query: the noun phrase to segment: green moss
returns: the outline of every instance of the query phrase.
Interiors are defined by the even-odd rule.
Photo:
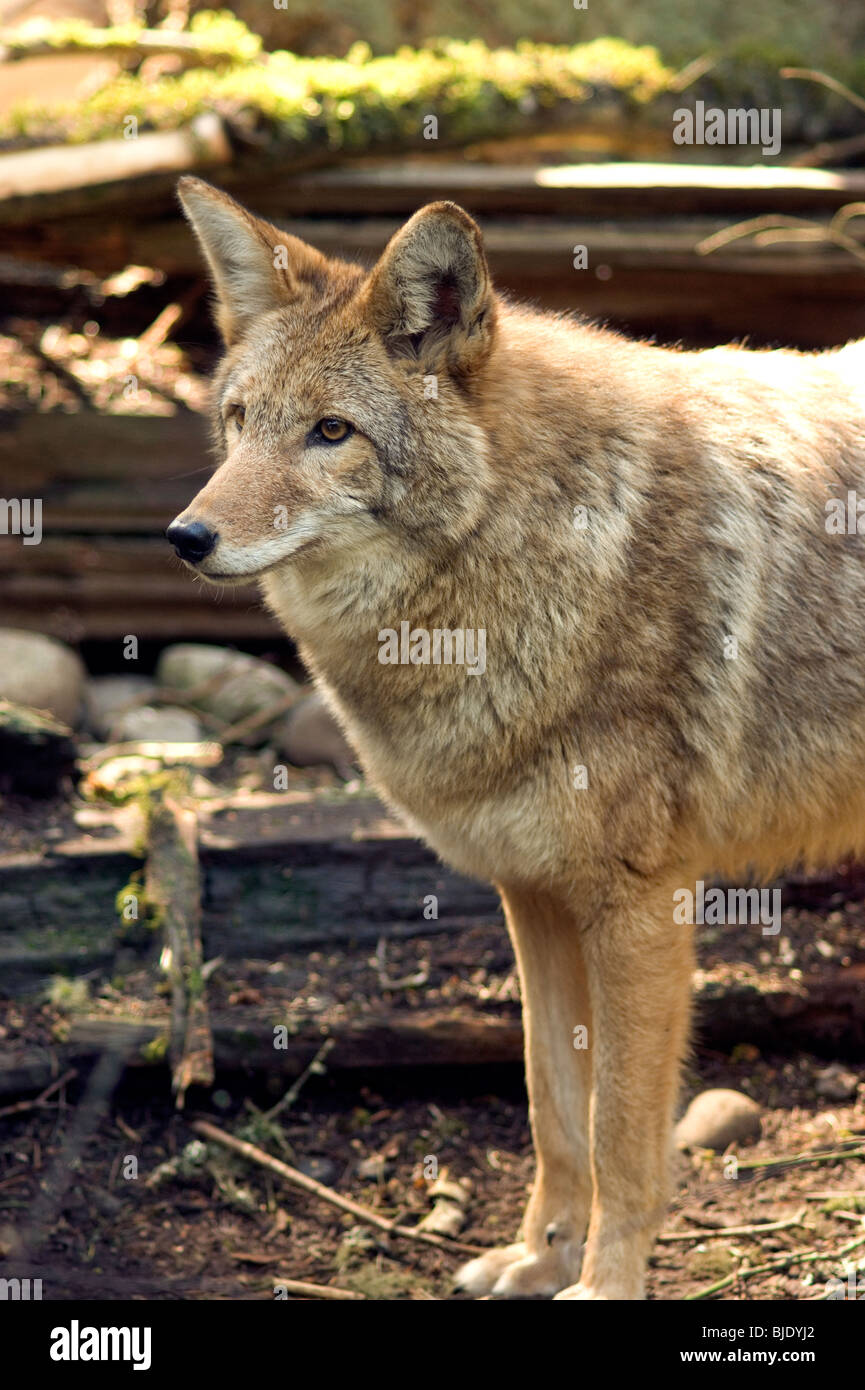
[[[23,56],[46,48],[60,52],[92,52],[96,53],[134,51],[141,43],[143,34],[170,49],[176,33],[170,30],[147,30],[146,26],[136,22],[102,28],[93,27],[83,20],[73,19],[46,20],[39,22],[30,21],[23,30],[4,34],[4,46],[12,56]],[[195,15],[181,40],[192,38],[191,49],[196,55],[233,62],[248,62],[258,57],[262,47],[262,40],[231,12],[227,11],[203,11]]]
[[[203,997],[205,990],[203,978],[199,967],[188,966],[186,969],[185,980],[185,987],[187,998],[190,1003],[196,999]]]
[[[401,146],[421,139],[424,116],[438,117],[440,142],[450,144],[515,132],[540,122],[565,105],[586,106],[600,93],[606,102],[611,94],[627,109],[644,104],[666,88],[672,75],[652,47],[636,48],[618,39],[600,39],[572,48],[522,42],[516,49],[489,49],[480,41],[441,41],[421,50],[404,48],[389,56],[373,57],[366,45],[356,44],[345,58],[302,58],[288,52],[275,52],[256,62],[231,62],[219,68],[197,67],[152,81],[124,72],[80,103],[19,106],[0,123],[0,137],[81,142],[122,136],[133,116],[140,132],[178,128],[213,108],[231,117],[244,112],[266,128],[284,157],[286,146],[295,147],[299,156],[313,152],[357,152],[380,146]]]
[[[159,904],[146,895],[142,871],[136,871],[115,896],[115,909],[119,918],[119,935],[131,942],[140,940],[142,927],[149,931],[160,930],[165,915]],[[131,896],[137,900],[138,914],[134,919],[127,919],[124,915],[126,900]]]
[[[168,1034],[161,1034],[141,1047],[141,1057],[146,1063],[155,1064],[162,1062],[167,1056],[169,1044]]]
[[[53,977],[46,991],[46,1001],[67,1014],[81,1013],[86,1010],[90,1000],[89,984],[87,980],[79,978],[72,979],[59,975]]]

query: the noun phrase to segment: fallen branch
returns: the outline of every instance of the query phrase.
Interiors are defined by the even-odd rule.
[[[168,743],[150,740],[138,740],[100,746],[97,752],[79,762],[80,769],[86,774],[97,772],[102,766],[114,759],[128,757],[155,758],[169,766],[179,765],[201,767],[216,767],[223,761],[223,750],[219,743],[212,741],[200,741],[185,743]]]
[[[669,1242],[684,1240],[702,1240],[709,1237],[756,1235],[783,1230],[802,1224],[806,1210],[803,1206],[794,1217],[770,1223],[729,1227],[709,1228],[697,1231],[662,1233],[657,1237],[658,1241]]]
[[[801,1166],[811,1163],[835,1162],[852,1158],[865,1158],[865,1148],[860,1148],[839,1146],[837,1149],[810,1154],[806,1153],[786,1157],[754,1160],[737,1160],[737,1172],[765,1169],[775,1169],[782,1170],[790,1167]]]
[[[249,735],[268,725],[287,712],[299,700],[301,691],[293,691],[284,695],[264,709],[256,711],[231,725],[221,729],[220,738],[223,744],[243,742]]]
[[[69,1069],[59,1078],[53,1082],[35,1098],[14,1103],[0,1109],[0,1118],[10,1115],[25,1112],[42,1106],[52,1094],[78,1075],[76,1069]]]
[[[781,69],[780,76],[784,79],[800,79],[814,82],[843,97],[860,110],[865,111],[865,99],[836,79],[818,70],[788,67]]]
[[[861,1199],[865,1193],[848,1191],[823,1191],[809,1194],[802,1194],[803,1200],[808,1201],[819,1201],[843,1199]],[[765,1200],[775,1200],[774,1196],[767,1194]]]
[[[268,1169],[292,1184],[351,1215],[362,1224],[371,1225],[391,1236],[424,1242],[442,1250],[475,1255],[486,1253],[483,1248],[465,1244],[427,1232],[399,1225],[351,1199],[334,1192],[314,1179],[268,1154],[253,1144],[239,1139],[205,1120],[196,1120],[191,1123],[192,1130],[203,1138],[219,1144]]]
[[[190,1085],[212,1086],[214,1078],[213,1042],[209,1021],[202,970],[201,924],[201,880],[197,849],[197,815],[192,807],[182,804],[179,794],[152,794],[148,823],[148,852],[145,876],[146,898],[157,905],[166,939],[162,960],[172,988],[170,1047],[173,1086],[180,1109]]]
[[[278,1290],[301,1297],[346,1301],[365,1300],[365,1295],[357,1292],[330,1286],[324,1286],[308,1282],[288,1278],[276,1277],[274,1281],[274,1294]]]
[[[307,1080],[314,1074],[323,1074],[325,1070],[324,1061],[335,1045],[335,1039],[328,1038],[318,1050],[310,1063],[297,1079],[293,1083],[286,1093],[273,1107],[262,1115],[263,1120],[272,1121],[279,1115],[293,1106]]]
[[[791,167],[812,168],[823,168],[858,157],[865,152],[865,135],[860,134],[835,141],[821,142],[808,151],[794,157],[790,162]]]
[[[13,206],[20,221],[38,220],[44,199],[63,194],[71,212],[88,209],[89,191],[106,185],[134,187],[136,180],[146,177],[175,175],[193,169],[227,165],[233,160],[233,153],[223,122],[213,111],[197,115],[188,126],[173,130],[142,134],[135,138],[109,139],[77,145],[55,145],[4,154],[0,158],[0,196],[7,205],[4,214]]]
[[[695,1293],[686,1295],[684,1301],[700,1301],[728,1287],[739,1280],[744,1280],[760,1274],[786,1268],[793,1264],[812,1263],[831,1260],[840,1260],[849,1253],[865,1244],[865,1234],[835,1252],[821,1252],[815,1251],[791,1252],[758,1266],[742,1268]]]

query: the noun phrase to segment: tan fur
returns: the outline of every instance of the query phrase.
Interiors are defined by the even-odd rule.
[[[228,347],[213,394],[222,464],[185,513],[219,531],[218,545],[197,570],[223,582],[257,573],[267,601],[292,637],[382,795],[456,868],[499,886],[521,973],[537,1177],[518,1245],[471,1262],[462,1278],[470,1292],[586,1298],[640,1298],[646,1260],[667,1201],[668,1156],[680,1061],[687,1042],[692,929],[673,922],[673,893],[719,871],[741,882],[789,863],[829,860],[865,845],[865,550],[861,536],[827,533],[825,501],[865,487],[865,343],[818,355],[723,348],[694,354],[630,342],[607,330],[510,305],[492,291],[477,226],[452,203],[425,207],[395,236],[372,273],[321,258],[197,180],[182,180],[181,196],[214,271]],[[407,620],[413,628],[485,629],[486,672],[473,676],[461,665],[381,665],[378,634]],[[310,429],[325,415],[347,419],[357,431],[338,448],[309,445]],[[220,403],[245,405],[243,432],[222,422]],[[272,250],[287,245],[291,270],[275,282]],[[588,1027],[589,1052],[573,1048],[576,1026]],[[588,787],[574,787],[574,766],[586,767]]]

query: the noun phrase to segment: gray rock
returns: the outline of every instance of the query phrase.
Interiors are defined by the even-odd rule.
[[[300,693],[301,686],[280,669],[249,655],[220,647],[202,644],[175,644],[165,649],[159,659],[156,675],[158,685],[171,689],[188,692],[205,682],[223,677],[212,691],[196,699],[195,706],[230,725],[273,705],[281,698]],[[268,736],[265,729],[261,736],[263,741]]]
[[[752,1099],[737,1091],[721,1088],[704,1091],[694,1098],[676,1128],[676,1144],[679,1149],[704,1148],[722,1152],[732,1143],[739,1143],[759,1138],[761,1131],[761,1109]]]
[[[839,1064],[833,1063],[818,1074],[815,1086],[816,1094],[835,1102],[839,1102],[854,1098],[857,1092],[860,1078],[854,1073],[845,1069]]]
[[[281,724],[277,725],[271,739],[282,754],[295,766],[302,767],[324,764],[332,766],[344,777],[352,777],[356,755],[318,692],[314,691],[301,699]]]
[[[78,655],[63,643],[39,633],[3,628],[0,632],[0,696],[17,704],[48,712],[71,728],[79,722],[86,671]]]
[[[107,740],[113,723],[135,702],[140,702],[150,696],[156,688],[155,681],[145,676],[131,675],[110,675],[91,678],[87,683],[85,691],[85,709],[88,728],[98,739]]]
[[[334,1186],[339,1173],[336,1165],[329,1157],[316,1155],[303,1155],[295,1158],[295,1165],[298,1170],[306,1175],[327,1186]]]
[[[109,742],[114,743],[148,741],[164,743],[188,743],[200,741],[203,737],[202,726],[193,713],[183,708],[171,706],[151,706],[143,705],[129,710],[119,715],[110,727]]]

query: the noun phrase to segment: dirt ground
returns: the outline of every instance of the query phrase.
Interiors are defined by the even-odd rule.
[[[196,1139],[186,1118],[174,1114],[169,1098],[142,1097],[127,1087],[101,1119],[92,1124],[78,1091],[65,1088],[41,1107],[0,1115],[0,1275],[21,1275],[25,1247],[46,1299],[268,1299],[281,1276],[334,1286],[377,1299],[436,1299],[450,1296],[451,1276],[461,1257],[407,1240],[389,1238],[212,1145],[203,1164],[185,1146]],[[840,1105],[818,1099],[814,1083],[825,1059],[761,1056],[744,1044],[731,1057],[698,1052],[687,1078],[688,1095],[708,1086],[735,1086],[764,1106],[763,1138],[739,1152],[739,1177],[726,1177],[722,1156],[678,1156],[675,1195],[664,1232],[694,1232],[689,1240],[657,1242],[650,1272],[650,1297],[671,1300],[697,1296],[728,1275],[738,1276],[712,1296],[728,1299],[806,1299],[826,1297],[828,1280],[847,1277],[842,1249],[865,1232],[865,1084],[856,1101]],[[278,1096],[253,1094],[240,1076],[214,1094],[208,1117],[358,1202],[410,1226],[429,1210],[429,1159],[470,1190],[460,1241],[480,1248],[512,1240],[531,1179],[532,1160],[521,1080],[516,1067],[493,1071],[375,1073],[365,1085],[347,1086],[343,1078],[315,1078],[288,1111],[268,1125],[260,1115]],[[37,1023],[8,1003],[0,1013],[0,1029],[7,1037]],[[154,1177],[158,1167],[186,1151],[186,1173]],[[723,1234],[726,1228],[785,1222],[772,1232]],[[746,1277],[745,1271],[773,1261],[778,1267]],[[865,1252],[865,1242],[845,1258],[856,1262]],[[50,1006],[42,1005],[42,1026],[49,1024]],[[830,1151],[831,1161],[806,1159]]]
[[[0,1277],[22,1276],[26,1255],[47,1299],[269,1299],[280,1276],[338,1287],[378,1299],[449,1298],[452,1275],[463,1255],[384,1235],[212,1145],[204,1156],[185,1147],[198,1140],[149,1070],[127,1081],[98,1114],[85,1076],[77,1077],[37,1108],[0,1104]],[[776,1054],[762,1054],[746,1041],[724,1054],[696,1045],[682,1100],[710,1086],[734,1087],[763,1106],[763,1138],[741,1150],[736,1178],[721,1155],[677,1156],[675,1193],[664,1233],[693,1232],[689,1239],[657,1242],[650,1272],[650,1297],[671,1300],[705,1295],[724,1299],[807,1299],[825,1297],[828,1284],[865,1253],[865,1064],[845,1062],[861,1079],[857,1098],[840,1104],[820,1097],[817,1087],[828,1057],[782,1055],[783,1035]],[[362,1204],[411,1226],[431,1209],[429,1160],[469,1190],[459,1242],[482,1248],[512,1240],[533,1174],[522,1073],[513,1066],[482,1071],[474,1068],[382,1070],[315,1077],[276,1122],[261,1118],[280,1098],[285,1082],[221,1076],[214,1096],[190,1096],[190,1106],[207,1104],[209,1118]],[[393,1009],[516,1019],[520,994],[507,935],[492,921],[449,933],[369,944],[287,949],[278,960],[227,960],[208,979],[208,999],[213,1015],[263,1027],[271,1020],[333,1028]],[[0,1001],[0,1046],[53,1045],[74,1013],[165,1020],[169,1004],[159,975],[143,963],[124,977],[75,982],[46,999]],[[766,939],[764,960],[747,964],[770,976],[838,967],[859,969],[865,959],[864,903],[820,890],[813,906],[785,909],[780,936]],[[10,848],[26,853],[74,831],[74,798],[39,803],[7,798],[2,811]],[[703,946],[701,969],[732,981],[745,967],[722,929]],[[255,782],[255,755],[226,765],[218,779],[229,789]],[[324,771],[297,772],[298,786],[328,785],[336,779]],[[160,1166],[187,1154],[181,1172],[159,1174]],[[830,1151],[832,1160],[790,1162],[792,1158]],[[781,1229],[740,1233],[737,1228],[775,1224]],[[863,1246],[841,1254],[862,1231]]]
[[[215,1146],[190,1151],[194,1106],[207,1104],[207,1118],[377,1212],[411,1226],[431,1209],[430,1159],[469,1192],[459,1242],[481,1248],[513,1240],[533,1171],[521,1070],[502,1068],[392,1068],[314,1077],[275,1121],[261,1115],[281,1099],[286,1082],[222,1075],[212,1097],[191,1095],[186,1117],[175,1114],[168,1089],[153,1069],[131,1074],[100,1111],[92,1103],[99,1075],[76,1077],[36,1108],[10,1098],[0,1105],[0,1277],[42,1277],[44,1299],[269,1299],[280,1277],[328,1285],[378,1299],[445,1299],[463,1255],[384,1235]],[[749,1094],[763,1109],[763,1137],[738,1151],[738,1176],[722,1155],[677,1156],[675,1192],[664,1234],[690,1232],[688,1239],[657,1241],[650,1271],[650,1298],[825,1299],[829,1280],[845,1278],[850,1261],[865,1266],[865,1062],[843,1061],[861,1079],[856,1097],[840,1103],[821,1097],[819,1082],[830,1058],[786,1053],[779,1020],[778,1050],[761,1052],[746,1040],[724,1053],[695,1044],[682,1101],[709,1087],[731,1087]],[[278,961],[227,960],[207,981],[212,1013],[242,1022],[334,1025],[390,1009],[517,1018],[520,993],[504,928],[489,921],[458,932],[388,941],[385,956],[371,944],[287,950]],[[49,999],[0,1000],[0,1047],[53,1046],[74,1013],[167,1018],[168,1001],[155,973],[142,967],[121,979],[75,982]],[[780,936],[766,939],[768,973],[844,966],[857,970],[865,958],[862,901],[822,895],[819,907],[785,909]],[[18,852],[68,832],[69,802],[14,804],[7,800],[4,818],[15,823]],[[742,969],[721,931],[701,957],[701,968],[736,976]],[[775,1224],[775,1231],[740,1232],[739,1228]],[[312,786],[331,776],[299,773]]]

